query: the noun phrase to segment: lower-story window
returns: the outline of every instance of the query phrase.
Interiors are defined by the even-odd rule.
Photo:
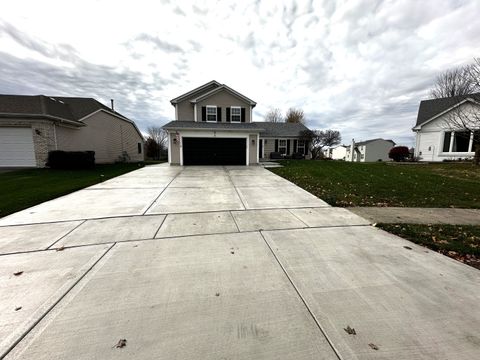
[[[280,139],[278,145],[278,151],[282,154],[286,154],[287,146],[287,140],[283,139]]]
[[[297,145],[297,152],[303,154],[305,153],[305,141],[303,140],[298,140]],[[330,150],[330,157],[331,155],[331,148]]]
[[[467,131],[457,131],[453,132],[449,131],[444,133],[443,149],[442,147],[443,152],[452,152],[456,153],[461,152],[470,152],[474,151],[473,147],[473,143],[470,142],[471,136],[471,132]]]

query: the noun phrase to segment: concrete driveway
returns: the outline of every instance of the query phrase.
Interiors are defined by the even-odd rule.
[[[370,359],[480,359],[480,274],[477,270],[370,226],[366,220],[344,209],[333,208],[304,190],[260,167],[173,167],[160,165],[146,167],[105,182],[0,219],[0,356],[9,359]]]

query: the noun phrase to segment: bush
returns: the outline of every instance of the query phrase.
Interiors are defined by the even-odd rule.
[[[292,159],[304,159],[305,157],[306,156],[302,153],[298,152],[294,152],[293,154],[292,152]]]
[[[410,153],[408,147],[402,146],[397,146],[392,148],[389,152],[388,156],[395,161],[404,161],[409,158]]]
[[[271,152],[270,155],[270,159],[283,159],[282,155],[280,154],[282,153],[276,152]]]
[[[95,151],[72,151],[70,152],[66,151],[56,150],[48,152],[48,158],[46,166],[55,169],[83,169],[90,168],[94,167],[95,163]]]

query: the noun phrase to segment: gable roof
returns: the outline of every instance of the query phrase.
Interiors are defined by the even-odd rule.
[[[391,144],[395,145],[395,142],[393,140],[389,139],[386,140],[382,138],[374,138],[376,139],[372,139],[360,142],[357,142],[356,141],[355,146],[361,146],[366,145],[372,142],[379,141],[379,140],[382,141],[393,143]]]
[[[415,127],[422,125],[436,116],[455,106],[466,101],[469,101],[469,99],[476,101],[480,101],[480,93],[474,93],[474,94],[434,99],[424,100],[420,102],[419,110]]]
[[[222,85],[218,82],[214,80],[213,80],[211,81],[206,83],[194,89],[175,98],[171,100],[170,101],[172,105],[174,105],[179,102],[186,99],[194,97],[197,95],[210,91]]]
[[[224,90],[248,103],[253,107],[257,106],[256,105],[256,102],[243,95],[224,84],[210,91],[205,93],[194,99],[190,100],[191,103],[196,103],[205,99],[219,92]]]
[[[248,103],[253,107],[256,106],[256,102],[243,95],[224,84],[221,84],[214,80],[209,82],[171,100],[171,104],[175,106],[179,102],[185,100],[190,100],[191,103],[196,103],[209,97],[223,90],[224,90]]]
[[[27,96],[29,95],[0,95],[0,116],[5,117],[37,117],[61,120],[80,126],[85,125],[80,121],[87,116],[101,110],[108,112],[131,122],[129,119],[92,98],[68,97],[57,97],[41,95]]]

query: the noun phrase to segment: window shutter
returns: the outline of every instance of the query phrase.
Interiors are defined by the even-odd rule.
[[[298,150],[298,146],[297,148],[298,144],[297,139],[294,139],[293,144],[293,151],[291,152],[296,153]]]
[[[245,122],[245,108],[242,107],[241,110],[241,122]]]
[[[226,110],[226,122],[230,122],[231,121],[230,114],[230,107],[227,107]]]
[[[202,106],[202,121],[206,121],[206,107],[204,106]]]
[[[222,109],[221,107],[217,107],[217,122],[221,122],[222,120],[222,114],[221,109]]]
[[[286,154],[289,155],[290,153],[290,139],[287,140],[287,145]]]
[[[306,140],[304,144],[305,144],[305,149],[303,150],[305,150],[304,154],[307,155],[308,155],[308,148],[309,144]]]
[[[275,152],[278,152],[278,139],[275,139]]]

